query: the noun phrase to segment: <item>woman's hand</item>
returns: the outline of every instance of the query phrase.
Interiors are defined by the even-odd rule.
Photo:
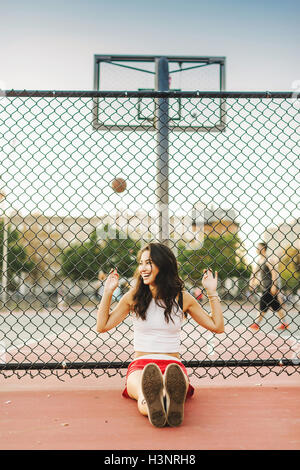
[[[119,274],[118,274],[116,269],[112,269],[105,282],[104,287],[104,292],[110,293],[112,294],[119,284]]]
[[[219,272],[215,271],[215,277],[213,274],[211,270],[209,269],[204,269],[204,274],[202,280],[202,284],[208,294],[214,293],[217,291],[218,279],[218,273]]]

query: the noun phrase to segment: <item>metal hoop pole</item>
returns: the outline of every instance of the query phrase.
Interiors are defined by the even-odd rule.
[[[156,162],[157,171],[156,178],[157,188],[156,193],[157,197],[158,219],[158,238],[161,243],[168,244],[170,236],[169,231],[169,127],[168,98],[156,98],[155,103],[155,127],[157,135],[157,142],[156,153],[157,157]],[[169,73],[168,60],[164,57],[156,58],[155,65],[156,74],[155,81],[155,90],[164,92],[169,90]]]

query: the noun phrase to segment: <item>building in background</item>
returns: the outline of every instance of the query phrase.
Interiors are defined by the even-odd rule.
[[[286,249],[292,247],[300,251],[300,219],[293,219],[289,222],[286,222],[276,226],[275,225],[267,228],[264,233],[263,238],[268,245],[269,250],[271,255],[279,259],[285,254]]]
[[[82,216],[78,217],[53,215],[49,216],[45,214],[35,213],[24,215],[18,212],[11,212],[9,219],[9,223],[20,232],[22,245],[26,247],[27,252],[34,261],[36,266],[36,271],[22,277],[22,283],[34,284],[41,289],[60,274],[60,255],[62,251],[72,244],[87,242],[94,231],[101,237],[101,228],[108,226],[112,227],[121,232],[124,239],[128,236],[137,240],[149,241],[155,239],[158,229],[156,216],[141,210],[134,213],[126,211],[87,218]],[[205,208],[199,219],[195,220],[192,214],[181,215],[173,213],[170,217],[170,238],[174,240],[175,244],[177,240],[183,240],[191,244],[192,248],[197,247],[202,240],[204,235],[223,235],[227,233],[237,233],[239,228],[234,209],[211,208]]]

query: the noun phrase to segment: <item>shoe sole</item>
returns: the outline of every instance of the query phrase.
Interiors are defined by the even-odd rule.
[[[186,381],[185,376],[180,366],[176,364],[170,364],[167,368],[165,372],[165,377],[164,381],[165,385],[167,406],[167,421],[170,427],[175,427],[181,425],[183,421],[184,415],[184,407],[187,391],[187,385]]]
[[[167,420],[164,406],[163,393],[163,377],[159,368],[156,364],[149,363],[144,369],[142,377],[142,390],[148,409],[148,416],[149,420],[153,426],[158,427],[165,427]]]

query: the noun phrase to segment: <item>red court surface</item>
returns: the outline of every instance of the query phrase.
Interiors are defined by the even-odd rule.
[[[104,375],[98,378],[92,375],[88,378],[62,376],[63,382],[52,376],[46,378],[25,376],[19,379],[15,376],[5,379],[0,374],[0,450],[7,450],[140,450],[300,450],[300,380],[297,372],[290,376],[283,372],[278,376],[272,373],[263,379],[258,375],[224,379],[220,376],[215,378],[190,379],[195,386],[195,395],[186,403],[184,424],[177,428],[155,428],[137,411],[136,402],[121,396],[124,379],[118,375],[111,377]]]

